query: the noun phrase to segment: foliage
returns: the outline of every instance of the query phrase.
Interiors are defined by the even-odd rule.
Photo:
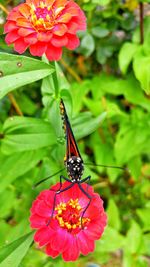
[[[85,176],[90,174],[92,178],[92,184],[104,200],[109,220],[109,224],[101,240],[97,241],[95,253],[86,257],[81,257],[77,263],[65,263],[65,266],[91,266],[97,264],[104,266],[145,267],[149,266],[150,248],[150,133],[150,71],[150,20],[145,10],[144,27],[144,43],[140,43],[140,30],[138,8],[139,2],[144,2],[147,11],[149,7],[149,1],[128,0],[124,1],[98,0],[78,0],[78,4],[86,11],[88,26],[86,33],[80,33],[81,45],[75,52],[66,51],[62,61],[56,66],[59,86],[58,98],[56,97],[52,76],[55,66],[48,63],[44,57],[42,61],[33,58],[26,52],[24,56],[14,54],[12,47],[7,47],[4,41],[4,36],[0,35],[0,167],[0,198],[1,202],[0,213],[0,246],[0,266],[18,266],[22,267],[37,266],[51,267],[56,264],[63,267],[64,263],[59,258],[55,260],[46,257],[44,253],[33,246],[28,249],[32,241],[32,234],[27,234],[30,232],[28,219],[30,206],[33,200],[41,190],[47,188],[59,180],[58,176],[51,179],[33,190],[32,186],[42,178],[49,176],[62,168],[65,148],[65,143],[59,109],[59,96],[63,97],[80,150],[85,162],[94,162],[98,164],[126,166],[130,171],[123,171],[116,169],[92,166],[85,166]],[[9,100],[11,91],[24,116],[19,116],[13,102]],[[0,12],[1,21],[5,20],[5,12]],[[11,2],[14,6],[18,4],[17,0]],[[6,1],[0,1],[6,7]]]

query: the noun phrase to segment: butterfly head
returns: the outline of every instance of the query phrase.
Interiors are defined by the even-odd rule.
[[[83,173],[84,168],[83,164],[83,160],[79,157],[75,156],[73,156],[69,158],[66,162],[67,171],[69,176],[73,182],[77,182],[81,180],[81,177]]]

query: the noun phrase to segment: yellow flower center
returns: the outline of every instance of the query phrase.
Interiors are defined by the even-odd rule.
[[[62,11],[65,8],[63,7],[57,7],[57,8],[54,6],[48,6],[42,1],[40,1],[40,3],[38,7],[35,7],[32,3],[30,12],[31,16],[30,18],[33,25],[36,30],[41,31],[49,30],[53,28],[53,26],[57,24],[56,19],[60,16]]]
[[[55,219],[57,219],[61,227],[66,229],[70,232],[73,231],[76,233],[78,232],[87,225],[90,221],[90,219],[88,218],[81,218],[83,210],[83,209],[80,205],[78,199],[72,200],[74,199],[70,199],[67,203],[64,203],[62,202],[56,206],[55,210],[56,212]]]

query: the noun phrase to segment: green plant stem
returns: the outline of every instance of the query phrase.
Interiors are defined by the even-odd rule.
[[[52,74],[53,81],[54,85],[55,93],[55,97],[58,98],[59,92],[59,86],[57,74],[56,69],[56,62],[54,61],[55,62],[51,62],[51,65],[55,68],[55,72],[53,73]]]
[[[23,114],[15,98],[12,93],[9,93],[8,96],[9,99],[16,112],[19,116],[23,116]]]

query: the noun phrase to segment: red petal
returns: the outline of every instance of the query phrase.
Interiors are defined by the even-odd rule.
[[[13,31],[12,31],[7,34],[5,38],[5,40],[8,45],[12,43],[18,39],[19,38],[20,38],[18,34],[18,29]]]
[[[57,61],[61,59],[62,53],[62,48],[58,48],[51,45],[50,44],[47,48],[46,52],[45,52],[48,59],[49,60],[51,61],[56,60]]]
[[[64,23],[68,23],[72,17],[72,16],[68,11],[66,14],[66,12],[58,18],[57,21],[57,22],[61,23],[60,22]]]
[[[44,227],[40,229],[35,233],[34,237],[34,241],[39,243],[40,248],[41,247],[48,244],[51,240],[52,237],[55,233],[55,231],[54,231],[50,228],[46,226],[47,227]]]
[[[47,48],[47,44],[46,43],[38,42],[37,43],[32,45],[29,47],[30,53],[34,56],[40,56],[38,57],[42,56],[45,52]]]
[[[53,35],[52,39],[51,40],[52,45],[56,47],[61,47],[66,46],[68,42],[68,38],[65,36],[60,37],[58,36]]]
[[[64,5],[64,8],[67,2],[67,0],[55,0],[55,6],[58,7],[63,7]]]
[[[38,214],[34,214],[30,216],[30,222],[31,228],[35,229],[36,228],[40,228],[46,225],[46,221],[45,218],[42,217],[37,215]]]
[[[67,4],[65,9],[65,13],[66,12],[71,14],[71,17],[76,16],[80,15],[79,14],[79,10],[78,9],[71,6]]]
[[[30,29],[28,28],[19,28],[18,33],[20,36],[24,37],[29,35],[30,34],[35,32],[35,30],[31,28]]]
[[[54,26],[53,31],[54,34],[59,36],[63,36],[67,31],[68,30],[66,25],[64,24],[58,24]]]
[[[49,6],[49,10],[51,7],[55,2],[55,0],[46,0],[46,4],[48,8]]]
[[[52,257],[53,258],[57,257],[60,253],[60,252],[52,249],[50,244],[49,243],[46,247],[46,253],[47,255]]]
[[[67,230],[63,229],[62,230],[59,226],[59,230],[56,232],[54,237],[52,241],[51,242],[51,248],[55,250],[58,250],[60,252],[64,251],[68,245],[68,237],[69,233],[68,235]]]
[[[15,51],[16,51],[20,54],[24,53],[28,47],[28,44],[24,42],[25,41],[21,38],[19,39],[14,43],[14,47]]]
[[[40,216],[49,218],[51,216],[52,210],[52,209],[47,206],[43,200],[39,201],[38,201],[36,206],[35,209],[36,214],[38,214]]]
[[[39,32],[38,31],[37,36],[38,41],[45,42],[49,42],[51,40],[52,34],[53,33],[47,32]]]
[[[30,22],[29,21],[28,22],[26,18],[18,18],[16,22],[17,26],[21,27],[25,27],[26,28],[32,29],[32,26]]]
[[[37,197],[37,199],[33,201],[32,206],[30,210],[30,212],[34,214],[35,212],[36,214],[36,208],[38,204],[40,201],[38,199]]]
[[[70,235],[70,240],[68,242],[68,246],[66,250],[62,253],[62,258],[63,256],[64,261],[73,261],[77,260],[77,259],[79,256],[79,250],[77,242],[77,239],[73,236]]]
[[[93,252],[94,250],[94,246],[95,248],[94,243],[94,241],[93,240],[89,240],[87,236],[84,231],[81,231],[78,235],[77,241],[78,243],[79,249],[83,255],[87,255],[89,252]]]
[[[24,38],[24,41],[29,44],[33,44],[37,43],[37,34],[35,33],[33,33],[29,35]]]
[[[54,196],[55,196],[55,192],[51,190],[47,190],[47,192],[45,192],[44,196],[43,194],[43,199],[48,206],[51,207],[53,206]],[[42,196],[40,193],[41,197],[42,197]]]
[[[72,34],[76,34],[76,33],[78,29],[78,24],[72,21],[71,20],[68,24],[67,22],[68,32],[68,33]]]
[[[76,188],[76,186],[79,187],[76,185],[74,184],[72,188],[71,188],[67,191],[67,195],[66,192],[63,192],[57,196],[57,201],[58,203],[62,202],[66,202],[70,200],[70,198],[73,198]],[[62,190],[70,185],[70,184],[69,182],[65,182],[62,184],[62,188],[61,188]],[[60,183],[57,183],[55,187],[54,185],[52,188],[57,191],[59,189],[60,185]],[[74,191],[73,189],[74,187]]]
[[[38,6],[39,6],[41,0],[26,0],[26,3],[30,5],[31,4],[32,6],[32,3],[35,7]]]
[[[41,191],[37,198],[39,200],[44,200],[48,195],[49,197],[50,191],[51,190],[45,189],[47,190],[43,190],[42,193]]]
[[[4,26],[4,33],[6,33],[19,28],[16,26],[16,22],[12,21],[7,21]]]
[[[82,31],[80,30],[86,30],[86,20],[85,19],[83,20],[82,21],[80,16],[78,17],[73,17],[73,22],[75,22],[78,26],[78,30]]]
[[[16,19],[20,17],[21,19],[22,15],[17,11],[19,10],[15,11],[13,10],[8,14],[7,19],[7,20],[16,21]]]
[[[23,16],[28,19],[31,14],[30,13],[31,7],[25,3],[21,4],[18,8],[18,9]]]
[[[102,225],[100,221],[96,222],[98,223],[91,223],[88,225],[86,230],[85,230],[87,235],[89,239],[94,240],[98,240],[101,236],[104,230],[105,225],[104,227],[103,223]]]
[[[80,42],[79,38],[75,35],[67,34],[68,40],[68,44],[66,46],[68,49],[73,50],[79,46]]]

